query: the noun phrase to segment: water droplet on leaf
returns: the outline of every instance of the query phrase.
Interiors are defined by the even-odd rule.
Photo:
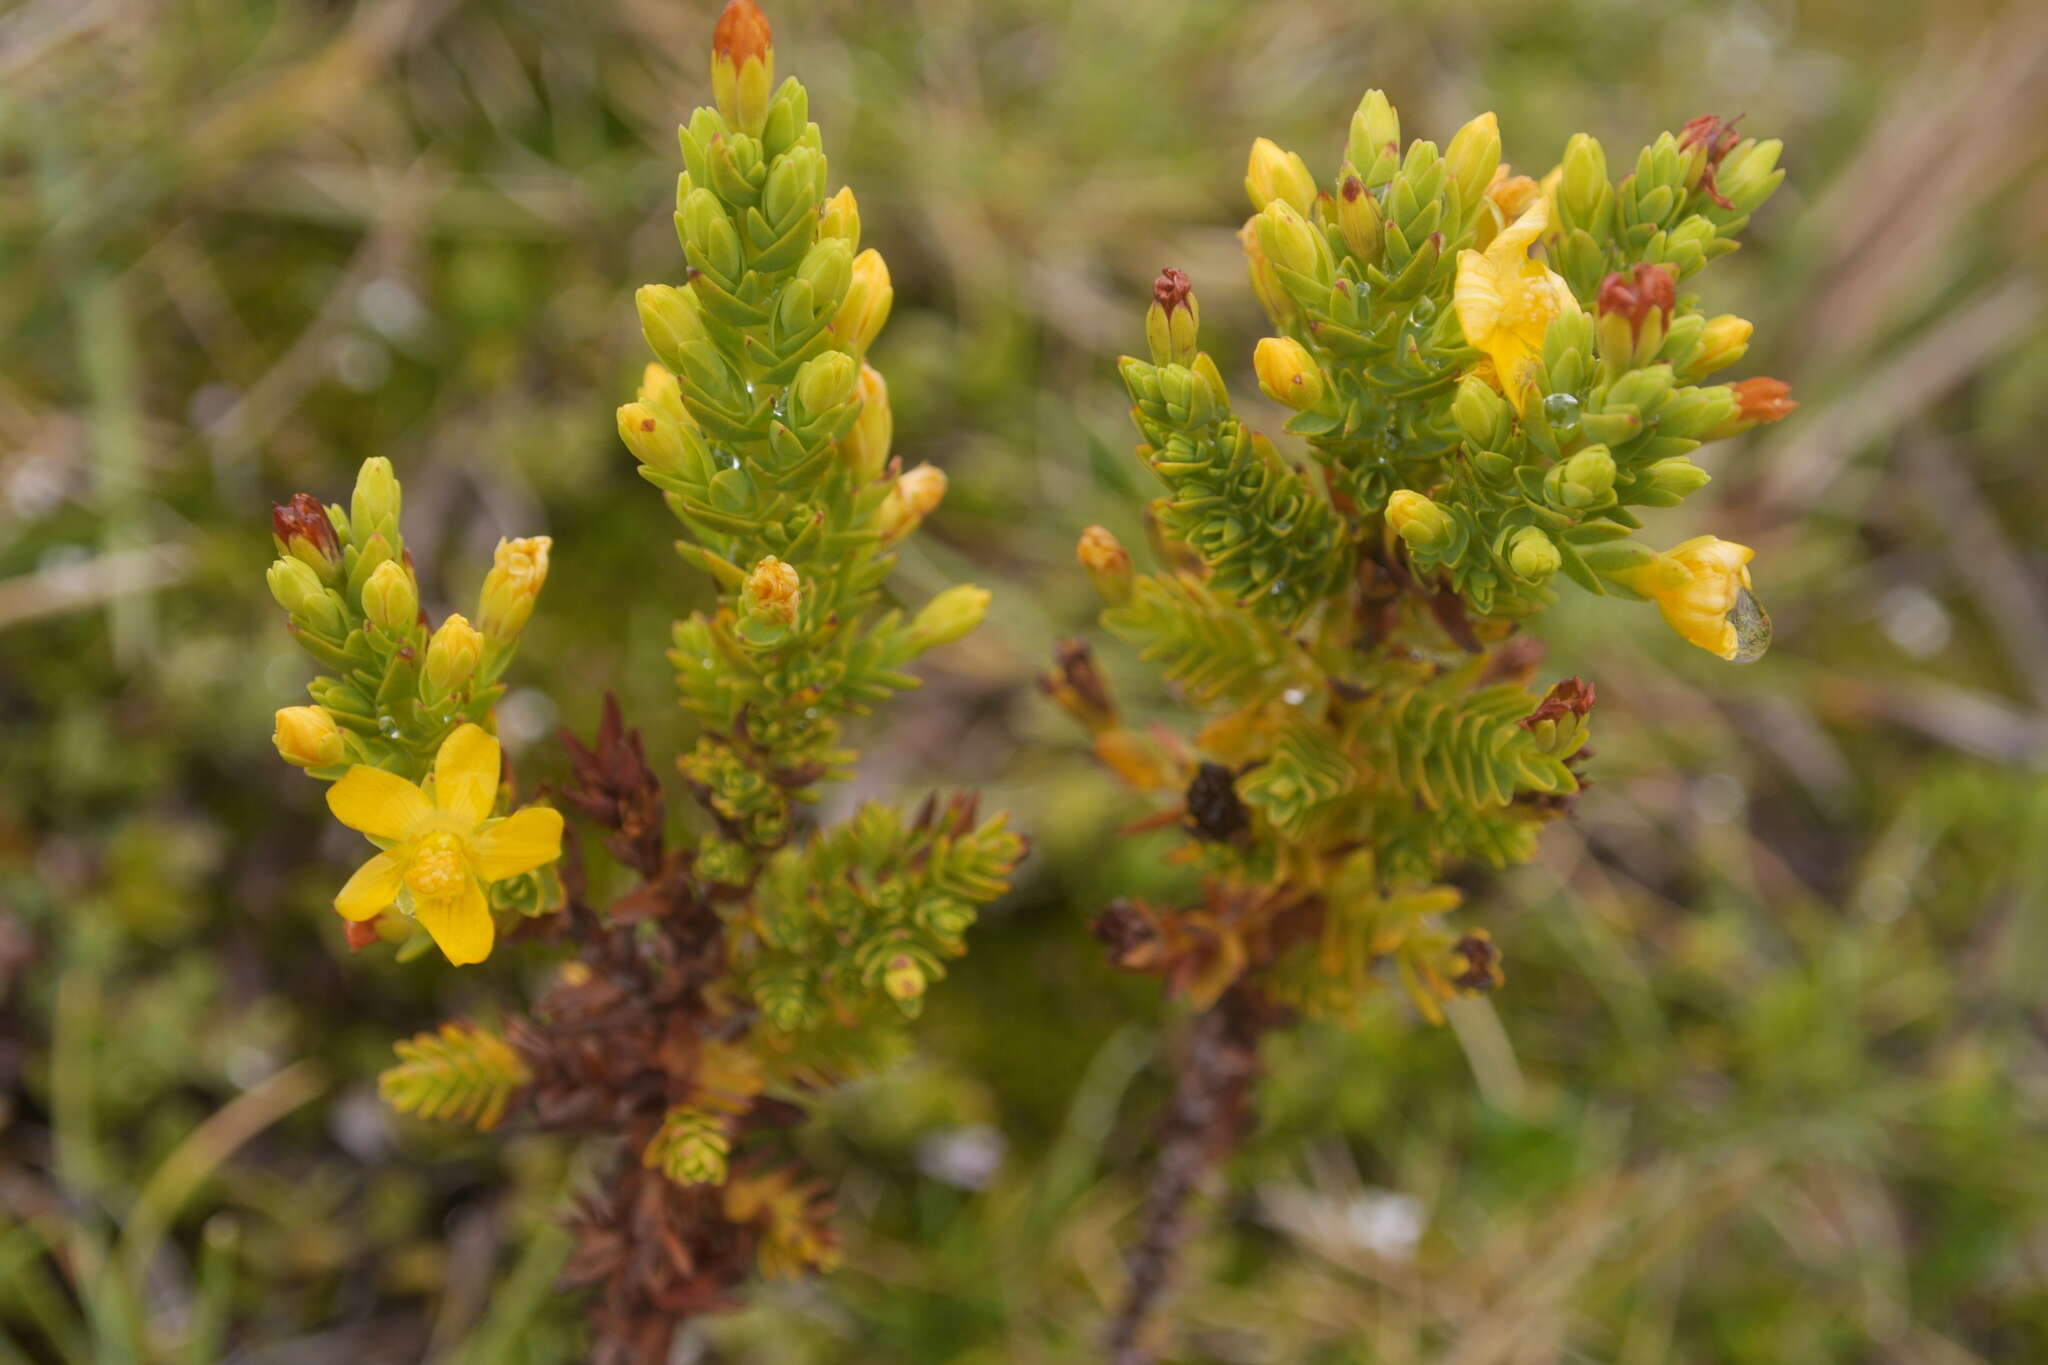
[[[1567,393],[1556,393],[1545,396],[1543,400],[1543,411],[1546,420],[1556,435],[1566,437],[1576,434],[1580,426],[1580,402],[1574,395]]]
[[[1748,589],[1738,589],[1735,604],[1726,617],[1735,632],[1735,651],[1730,657],[1733,663],[1751,663],[1761,658],[1769,648],[1772,637],[1772,626],[1769,616],[1753,594]]]

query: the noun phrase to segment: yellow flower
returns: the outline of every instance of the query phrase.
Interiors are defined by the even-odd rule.
[[[1748,662],[1760,657],[1770,640],[1770,623],[1750,591],[1752,584],[1747,565],[1755,552],[1749,547],[1706,535],[1686,541],[1666,553],[1666,558],[1682,567],[1688,576],[1671,586],[1648,586],[1648,591],[1669,626],[1687,641],[1732,662]]]
[[[494,565],[483,583],[477,624],[484,637],[502,642],[516,637],[528,620],[548,575],[551,537],[541,536],[512,539],[501,538],[494,552]]]
[[[1549,201],[1539,197],[1511,224],[1498,233],[1484,251],[1461,251],[1454,290],[1454,308],[1467,342],[1486,353],[1502,390],[1520,413],[1534,382],[1545,333],[1552,320],[1568,312],[1582,312],[1565,279],[1527,255],[1528,248],[1549,226]]]
[[[409,910],[454,965],[480,962],[490,954],[495,931],[485,894],[486,885],[542,867],[559,856],[563,821],[558,810],[529,806],[501,819],[489,819],[499,786],[500,743],[474,724],[463,724],[443,743],[435,759],[431,794],[408,780],[381,769],[356,765],[328,790],[328,805],[342,823],[365,834],[382,849],[361,866],[333,901],[337,912],[350,921],[369,921],[405,895]]]

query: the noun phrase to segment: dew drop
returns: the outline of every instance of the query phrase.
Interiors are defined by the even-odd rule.
[[[1772,641],[1772,627],[1768,613],[1748,589],[1738,589],[1735,604],[1726,617],[1735,632],[1735,651],[1730,657],[1733,663],[1752,663],[1764,656]]]
[[[1566,437],[1576,434],[1580,426],[1580,404],[1578,399],[1570,393],[1553,393],[1543,399],[1544,416],[1556,435]]]
[[[378,717],[377,725],[380,733],[388,738],[396,738],[400,732],[400,726],[396,719],[388,714],[383,714]]]

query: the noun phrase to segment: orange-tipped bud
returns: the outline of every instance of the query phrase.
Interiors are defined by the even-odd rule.
[[[1757,377],[1740,381],[1730,386],[1736,397],[1740,418],[1753,423],[1772,423],[1783,419],[1800,405],[1790,398],[1790,386],[1783,381],[1767,377]]]
[[[765,15],[754,0],[730,0],[714,30],[712,76],[715,101],[721,114],[739,131],[758,137],[764,128],[773,85],[773,33]]]

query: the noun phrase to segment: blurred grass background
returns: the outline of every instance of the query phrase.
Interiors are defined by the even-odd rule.
[[[921,1061],[836,1099],[812,1139],[841,1186],[848,1269],[686,1336],[678,1361],[1090,1361],[1164,1083],[1154,989],[1108,971],[1084,925],[1114,892],[1173,892],[1159,842],[1116,835],[1131,814],[1027,684],[1052,641],[1091,615],[1070,546],[1091,520],[1133,533],[1137,468],[1112,358],[1137,345],[1144,287],[1169,262],[1194,275],[1217,352],[1243,373],[1259,326],[1234,248],[1245,147],[1265,133],[1329,173],[1359,93],[1386,87],[1411,134],[1443,139],[1476,109],[1498,109],[1516,166],[1540,175],[1577,128],[1601,135],[1617,168],[1659,130],[1711,111],[1787,140],[1791,179],[1740,253],[1703,277],[1708,303],[1758,322],[1747,373],[1786,377],[1805,406],[1719,457],[1700,520],[1668,513],[1664,542],[1707,529],[1754,545],[1779,644],[1741,672],[1671,639],[1646,611],[1570,598],[1542,622],[1552,665],[1598,682],[1596,785],[1532,867],[1479,887],[1471,909],[1507,950],[1509,990],[1436,1032],[1387,999],[1358,1030],[1308,1029],[1276,1047],[1259,1126],[1191,1263],[1181,1360],[1211,1362],[2015,1362],[2048,1359],[2048,782],[2048,487],[2039,434],[2048,427],[2048,12],[2033,4],[1406,0],[1282,5],[1243,0],[790,0],[774,8],[781,70],[796,72],[897,282],[896,316],[879,345],[905,457],[941,463],[954,492],[896,581],[911,602],[958,574],[997,589],[995,616],[878,730],[853,796],[939,782],[982,785],[1038,838],[1027,873],[930,1005]],[[580,1159],[552,1138],[458,1137],[391,1120],[372,1091],[392,1037],[529,990],[544,965],[508,954],[474,973],[348,960],[326,902],[354,843],[269,748],[270,715],[305,679],[263,588],[268,504],[300,489],[341,498],[362,456],[391,455],[408,487],[408,531],[434,608],[468,602],[500,533],[553,534],[556,566],[502,719],[528,781],[555,775],[554,724],[588,729],[609,686],[659,750],[681,738],[661,648],[699,589],[670,557],[668,516],[616,446],[611,414],[643,360],[629,291],[680,270],[669,218],[677,122],[703,98],[711,0],[372,0],[364,5],[70,0],[0,9],[0,1361],[537,1362],[579,1358],[575,1306],[546,1291],[562,1247],[547,1218]]]

